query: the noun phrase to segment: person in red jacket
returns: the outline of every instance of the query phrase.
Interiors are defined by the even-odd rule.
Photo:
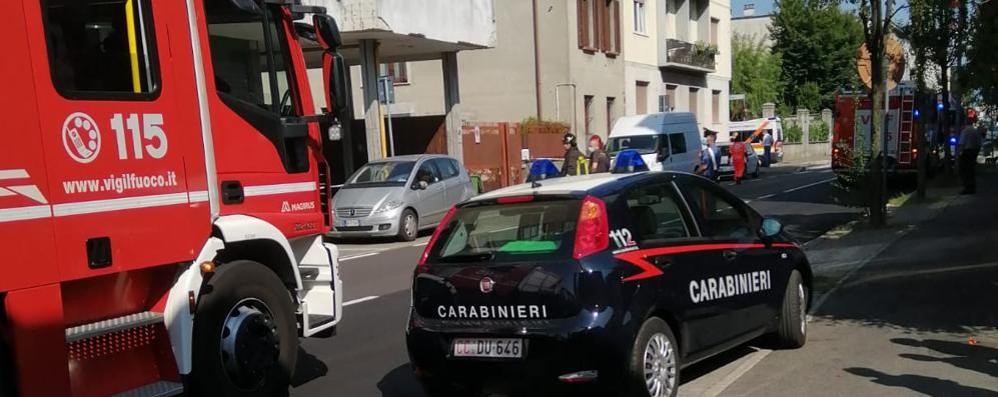
[[[738,132],[733,132],[731,136],[730,155],[730,159],[734,169],[734,180],[736,184],[740,184],[745,172],[746,160],[746,144],[741,140]]]

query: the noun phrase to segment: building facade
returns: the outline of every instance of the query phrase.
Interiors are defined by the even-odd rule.
[[[726,132],[729,118],[728,99],[731,74],[730,2],[725,0],[625,0],[624,5],[628,19],[624,24],[625,87],[627,94],[626,114],[639,114],[663,111],[693,111],[702,128]],[[726,140],[727,134],[723,133],[719,136]]]
[[[623,18],[621,0],[525,0],[495,2],[496,43],[493,48],[457,53],[457,60],[461,93],[461,120],[468,122],[518,122],[530,117],[567,123],[582,139],[587,135],[607,136],[609,123],[624,113],[623,72],[621,22]],[[395,76],[395,102],[390,110],[399,117],[440,115],[443,111],[441,62],[437,60],[382,65],[382,71]],[[354,86],[355,108],[361,104],[356,100],[362,89]],[[359,67],[352,70],[356,82],[360,73]]]

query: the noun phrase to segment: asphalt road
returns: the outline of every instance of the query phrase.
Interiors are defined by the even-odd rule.
[[[426,242],[425,236],[413,243],[389,243],[365,244],[357,242],[341,243],[341,275],[344,281],[346,305],[343,322],[338,326],[338,335],[327,339],[303,339],[292,396],[419,396],[423,395],[410,370],[404,342],[404,328],[410,299],[408,290],[414,265]],[[763,175],[736,186],[729,182],[721,183],[765,215],[779,218],[787,227],[788,231],[802,242],[815,238],[834,226],[856,218],[858,211],[837,206],[832,202],[831,171],[826,169],[800,172],[795,168],[763,169]],[[730,355],[726,355],[691,368],[684,376],[688,379],[709,375],[713,368],[725,365],[739,358],[737,351]]]

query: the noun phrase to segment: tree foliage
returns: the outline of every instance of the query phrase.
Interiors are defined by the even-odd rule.
[[[834,101],[834,96],[838,89],[852,82],[855,71],[856,51],[863,40],[862,27],[855,15],[840,9],[837,2],[818,0],[778,0],[770,29],[770,33],[774,42],[774,50],[782,59],[781,74],[783,100],[787,103],[803,107],[802,99],[811,100],[812,88],[800,89],[806,84],[811,83],[816,85],[820,94],[820,107],[830,107]]]
[[[779,99],[781,93],[780,80],[780,66],[781,62],[779,56],[771,53],[761,40],[755,40],[749,36],[736,34],[732,41],[733,67],[732,85],[735,93],[745,93],[745,108],[746,116],[750,118],[761,117],[762,104],[769,102],[776,103]]]
[[[975,91],[982,107],[993,117],[998,116],[998,73],[998,51],[995,51],[995,46],[998,41],[998,3],[993,0],[978,5],[976,9],[976,16],[973,21],[974,30],[969,40],[969,48],[966,54],[968,62],[964,70],[964,78],[968,89]]]

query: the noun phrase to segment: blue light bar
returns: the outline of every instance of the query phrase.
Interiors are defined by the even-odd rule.
[[[634,150],[625,150],[618,153],[612,169],[612,173],[628,173],[644,171],[648,171],[649,168],[639,153]]]
[[[528,176],[528,182],[546,179],[552,177],[556,177],[560,175],[560,173],[558,169],[552,161],[548,159],[540,159],[533,162],[531,165]]]
[[[957,137],[953,136],[952,138],[951,136],[949,140],[951,145],[956,145],[957,143]]]

